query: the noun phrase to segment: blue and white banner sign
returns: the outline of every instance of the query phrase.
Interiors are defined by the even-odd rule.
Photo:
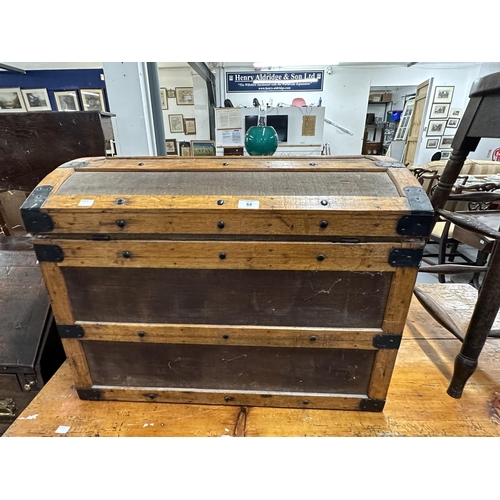
[[[226,92],[235,92],[239,93],[250,92],[268,92],[279,91],[283,92],[312,91],[323,91],[324,70],[318,71],[293,71],[283,72],[279,71],[253,72],[230,72],[226,73]]]

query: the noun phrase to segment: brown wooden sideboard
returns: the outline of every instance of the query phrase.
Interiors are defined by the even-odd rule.
[[[31,191],[49,173],[58,166],[74,158],[85,156],[105,156],[110,149],[114,136],[111,120],[114,114],[98,111],[48,112],[0,113],[0,191],[9,190]]]

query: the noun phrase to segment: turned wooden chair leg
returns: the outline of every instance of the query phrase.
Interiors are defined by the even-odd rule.
[[[480,354],[500,308],[500,253],[498,245],[495,245],[490,261],[489,267],[479,292],[477,303],[475,308],[466,334],[464,338],[461,350],[455,361],[453,376],[447,392],[451,397],[460,398],[462,394],[464,387],[471,375],[475,372],[478,362],[478,358]]]

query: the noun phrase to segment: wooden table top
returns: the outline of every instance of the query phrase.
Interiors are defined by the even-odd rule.
[[[455,400],[446,394],[454,360],[460,348],[460,341],[432,320],[414,297],[412,303],[384,411],[380,413],[350,411],[219,406],[153,403],[100,402],[80,400],[74,390],[70,366],[66,362],[20,416],[5,433],[3,437],[24,436],[139,436],[404,436],[500,436],[500,338],[489,338],[479,359],[479,367],[468,383],[461,399]],[[67,432],[61,433],[60,426],[66,426]]]

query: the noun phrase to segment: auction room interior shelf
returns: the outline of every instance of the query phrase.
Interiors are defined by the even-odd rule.
[[[32,193],[21,209],[27,230],[38,235],[35,247],[67,356],[72,360],[79,397],[89,399],[322,408],[381,411],[384,405],[425,240],[432,221],[432,208],[418,182],[406,168],[388,157],[351,157],[285,158],[214,157],[210,158],[83,158],[66,163],[49,174]]]

